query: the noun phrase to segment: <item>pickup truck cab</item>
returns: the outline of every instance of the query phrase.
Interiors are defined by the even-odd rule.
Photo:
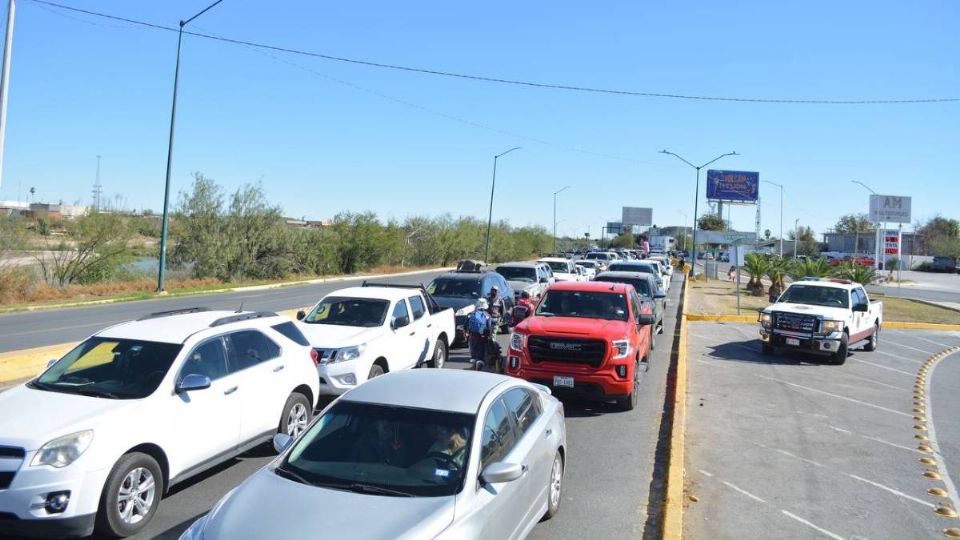
[[[828,355],[833,364],[840,365],[846,361],[849,348],[862,343],[864,351],[874,351],[877,347],[883,319],[883,302],[870,300],[862,285],[845,280],[835,280],[821,281],[799,281],[789,285],[774,304],[764,309],[759,316],[763,354],[773,354],[777,348],[791,348],[817,354]]]
[[[527,292],[533,300],[539,299],[545,289],[555,280],[544,266],[538,263],[524,262],[507,262],[496,267],[496,272],[505,278],[513,290],[515,298],[519,296],[521,292]]]
[[[577,271],[573,262],[568,259],[557,257],[541,258],[538,262],[547,264],[551,269],[555,280],[559,282],[566,281],[584,281],[584,278]]]
[[[425,366],[443,367],[455,329],[453,310],[440,308],[429,294],[418,286],[380,284],[367,285],[334,291],[323,298],[307,313],[297,313],[298,326],[318,355],[317,369],[320,385],[320,393],[324,395],[340,395],[370,379],[388,372]]]
[[[652,306],[642,300],[630,284],[593,282],[559,282],[549,288],[540,302],[534,314],[515,327],[507,354],[506,373],[551,388],[559,394],[568,393],[583,398],[599,400],[615,400],[621,409],[630,410],[636,406],[642,374],[647,370],[654,319]]]

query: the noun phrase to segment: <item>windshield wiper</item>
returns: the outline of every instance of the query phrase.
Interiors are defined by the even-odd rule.
[[[274,469],[275,474],[294,481],[300,483],[307,485],[313,485],[301,476],[298,474],[288,469],[283,468],[282,466],[279,466]]]
[[[369,484],[359,483],[354,483],[345,487],[354,492],[371,494],[392,496],[413,497],[413,494],[401,491]]]
[[[70,390],[66,391],[70,393],[75,393],[81,395],[91,397],[107,398],[114,399],[119,399],[118,395],[104,390],[100,390],[87,388],[77,388]]]

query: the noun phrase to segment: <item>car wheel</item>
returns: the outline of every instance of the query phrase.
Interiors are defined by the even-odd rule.
[[[875,324],[874,330],[867,344],[864,346],[864,350],[868,352],[872,352],[876,350],[878,346],[879,338],[880,328],[879,324]]]
[[[831,363],[834,365],[843,365],[846,361],[848,354],[848,342],[849,338],[847,333],[845,331],[841,338],[840,344],[838,350],[835,354],[830,357]]]
[[[382,375],[385,373],[381,365],[375,363],[372,365],[370,370],[368,374],[368,380]]]
[[[658,322],[657,329],[657,334],[663,334],[664,330],[664,325],[662,317]]]
[[[299,392],[295,392],[289,396],[284,407],[278,428],[278,433],[283,433],[295,438],[301,434],[306,428],[312,417],[312,408],[308,398]]]
[[[114,537],[126,537],[136,534],[149,524],[158,510],[163,491],[164,480],[159,466],[155,459],[144,453],[134,452],[123,456],[115,465],[108,478],[103,490],[96,519],[96,531],[102,535]]]
[[[547,510],[543,517],[543,521],[548,520],[555,516],[559,510],[562,496],[562,488],[564,468],[563,458],[558,450],[555,456],[553,464],[551,468],[551,475],[549,480],[548,493],[548,503]]]
[[[432,367],[440,369],[444,367],[446,361],[447,355],[447,346],[445,341],[439,338],[435,347],[435,351],[434,356],[432,362]]]
[[[620,409],[624,411],[630,411],[634,409],[638,402],[638,398],[641,373],[640,363],[636,362],[634,368],[633,384],[630,394],[622,398],[618,399],[617,404]]]
[[[762,353],[765,355],[773,355],[775,351],[773,345],[768,342],[762,342]]]
[[[656,332],[652,329],[651,328],[650,337],[650,350],[652,351],[655,349],[656,345],[656,338],[657,332]]]

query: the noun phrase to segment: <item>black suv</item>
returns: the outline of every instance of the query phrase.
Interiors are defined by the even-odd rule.
[[[495,285],[499,291],[501,314],[510,314],[515,304],[513,290],[504,277],[497,272],[480,270],[482,271],[464,271],[450,272],[440,275],[428,284],[427,290],[442,308],[451,308],[455,311],[456,334],[456,342],[461,343],[465,340],[465,329],[468,315],[476,309],[476,305],[480,298],[488,298],[492,289]],[[508,331],[508,322],[505,317],[501,317],[501,326],[497,330],[502,333]]]

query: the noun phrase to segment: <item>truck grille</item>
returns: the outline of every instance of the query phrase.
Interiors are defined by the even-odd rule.
[[[814,316],[775,312],[774,317],[774,328],[778,330],[807,333],[813,334],[817,327],[817,320]]]
[[[26,453],[23,448],[14,447],[0,446],[0,490],[5,490],[10,486],[25,457]]]
[[[538,336],[531,336],[528,340],[528,346],[532,362],[550,361],[561,362],[584,363],[598,368],[602,364],[606,353],[606,342],[599,340],[590,340],[566,338],[550,338]]]

